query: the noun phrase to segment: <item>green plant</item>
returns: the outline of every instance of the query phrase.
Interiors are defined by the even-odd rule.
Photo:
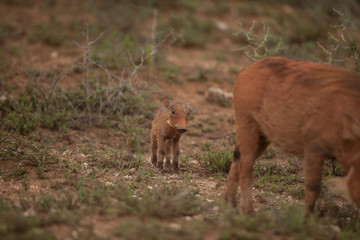
[[[55,201],[55,198],[53,196],[49,195],[40,195],[37,199],[35,204],[35,208],[37,211],[46,213],[50,211],[51,207]]]
[[[53,163],[58,161],[57,157],[49,153],[48,149],[42,145],[38,145],[28,139],[28,138],[12,132],[6,132],[0,131],[0,160],[9,160],[18,162],[18,166],[24,165],[28,165],[37,167],[42,172],[44,168],[47,164]],[[21,175],[25,173],[23,170],[17,170],[18,172],[21,171]]]
[[[185,47],[192,48],[190,47],[199,48],[204,48],[206,44],[211,38],[215,27],[214,22],[209,20],[205,21],[199,20],[195,18],[191,15],[179,14],[174,14],[170,16],[169,24],[161,26],[161,29],[164,29],[167,33],[171,28],[179,32],[180,32],[180,39],[177,43]]]
[[[211,173],[227,173],[229,172],[233,157],[233,150],[231,149],[219,149],[215,148],[210,144],[205,144],[203,148],[203,152],[190,153],[190,155],[189,156],[193,158],[199,162],[200,166],[208,172]]]
[[[264,162],[258,161],[260,162],[255,163],[253,174],[254,178],[254,186],[262,188],[266,190],[270,190],[272,192],[280,193],[285,192],[298,199],[303,198],[303,185],[300,187],[296,184],[303,184],[303,181],[298,175],[290,173],[284,169],[273,162]]]
[[[134,194],[134,190],[128,188],[121,185],[117,185],[116,188],[120,193],[116,195],[118,199],[118,206],[117,211],[118,215],[122,215],[133,214],[141,216],[150,216],[160,218],[160,219],[172,217],[187,216],[192,216],[202,211],[203,207],[199,199],[195,196],[199,191],[188,186],[181,186],[174,184],[170,185],[159,183],[159,187],[152,189],[146,189],[142,191],[137,191],[136,195]]]
[[[134,168],[138,170],[144,163],[144,161],[141,155],[137,154],[137,155],[130,152],[125,152],[115,148],[109,148],[104,150],[104,152],[95,154],[95,158],[99,159],[99,167],[102,169],[108,168],[123,169],[130,169]]]
[[[42,24],[37,26],[34,32],[31,33],[28,37],[28,41],[31,43],[41,42],[48,45],[53,46],[59,46],[64,43],[67,37],[68,33],[68,32],[64,30],[63,24],[57,19],[51,16],[48,21]]]
[[[345,175],[344,171],[342,167],[336,160],[337,159],[331,159],[324,162],[323,169],[322,174],[325,176],[331,177],[338,176],[343,176]]]
[[[14,205],[5,203],[1,197],[0,200],[0,232],[1,236],[5,239],[47,239],[49,240],[56,239],[54,235],[47,230],[40,228],[48,226],[52,224],[51,220],[37,215],[33,216],[25,216],[22,212],[20,208]]]
[[[171,82],[175,81],[175,83],[177,79],[179,74],[179,67],[174,65],[173,66],[169,66],[163,73],[163,77],[167,80],[165,81]]]
[[[289,188],[289,191],[290,195],[296,199],[301,200],[303,200],[305,196],[304,186],[302,185],[294,187],[293,188]]]
[[[142,222],[141,220],[129,219],[121,222],[118,227],[114,231],[115,236],[120,236],[130,240],[141,239],[203,239],[209,229],[202,221],[196,220],[191,220],[186,222],[182,221],[161,222],[151,219],[150,221]]]

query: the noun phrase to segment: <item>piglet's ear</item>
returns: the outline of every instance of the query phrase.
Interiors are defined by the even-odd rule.
[[[172,106],[170,105],[172,105],[170,100],[169,99],[165,99],[164,98],[163,103],[165,107],[166,108],[170,110],[171,110]]]

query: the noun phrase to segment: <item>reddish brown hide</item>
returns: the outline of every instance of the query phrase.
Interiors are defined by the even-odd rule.
[[[360,208],[360,75],[352,72],[322,64],[312,62],[300,61],[283,57],[269,57],[256,62],[243,70],[238,74],[234,88],[234,101],[236,132],[236,147],[234,153],[234,160],[231,167],[225,198],[226,202],[236,205],[236,193],[239,183],[243,199],[241,207],[244,212],[249,213],[253,211],[251,192],[251,179],[254,161],[267,147],[271,143],[286,152],[297,154],[304,159],[305,173],[305,215],[312,213],[321,188],[321,172],[324,159],[335,158],[343,167],[347,177],[343,179],[345,190],[356,205]]]
[[[156,166],[160,169],[163,169],[163,163],[164,157],[166,160],[165,166],[175,171],[178,171],[179,147],[180,139],[183,133],[188,130],[189,118],[190,112],[189,103],[185,103],[180,101],[176,101],[172,102],[166,98],[163,102],[164,107],[159,110],[154,119],[152,123],[152,135],[151,139],[152,149],[152,155],[151,160],[154,166]],[[173,156],[172,167],[171,166],[171,151]]]

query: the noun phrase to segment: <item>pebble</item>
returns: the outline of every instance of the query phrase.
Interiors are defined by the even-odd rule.
[[[108,187],[114,187],[114,184],[111,182],[105,182],[105,186]]]
[[[175,230],[181,230],[181,225],[177,223],[171,223],[170,222],[169,227]]]
[[[330,225],[330,227],[334,232],[339,233],[341,232],[341,230],[339,226],[335,225]]]

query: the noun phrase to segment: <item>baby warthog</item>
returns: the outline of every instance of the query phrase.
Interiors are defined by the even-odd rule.
[[[355,204],[360,208],[360,74],[318,63],[295,60],[283,57],[269,57],[256,62],[244,69],[238,74],[234,88],[234,101],[236,132],[236,145],[234,153],[234,158],[229,175],[229,179],[225,196],[226,201],[236,206],[236,193],[239,181],[243,200],[241,207],[243,211],[249,213],[253,211],[251,192],[251,179],[254,161],[267,147],[271,142],[283,151],[296,154],[304,158],[305,178],[305,214],[308,215],[314,211],[315,203],[320,193],[322,173],[322,166],[325,159],[334,158],[341,164],[347,176],[342,179],[344,190]]]
[[[161,171],[163,168],[163,161],[165,156],[166,162],[165,164],[167,168],[171,167],[170,159],[171,151],[173,155],[172,170],[176,171],[178,170],[179,148],[179,144],[182,134],[188,130],[189,119],[190,111],[189,103],[185,103],[180,101],[176,101],[172,102],[167,99],[163,100],[164,107],[159,110],[154,119],[152,123],[152,135],[151,139],[152,145],[152,155],[151,160],[153,165],[158,167]]]

